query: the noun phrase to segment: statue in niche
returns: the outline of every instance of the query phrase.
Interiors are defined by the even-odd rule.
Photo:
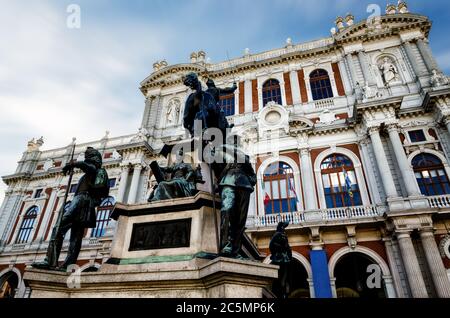
[[[165,168],[161,168],[156,161],[152,162],[150,166],[157,182],[156,186],[148,199],[148,202],[154,202],[171,199],[189,197],[193,196],[197,193],[196,184],[202,182],[202,175],[198,167],[195,171],[191,165],[184,162],[183,157],[184,157],[183,150],[180,150],[179,155],[180,160],[172,166]],[[168,179],[165,175],[169,175]]]
[[[279,298],[285,299],[288,297],[290,288],[289,284],[290,266],[292,259],[292,250],[289,244],[288,239],[286,232],[289,222],[280,222],[277,227],[276,231],[270,242],[269,247],[271,254],[271,258],[272,264],[279,266],[279,276],[278,281],[275,282],[273,287],[275,293]]]
[[[178,99],[174,99],[170,101],[167,108],[167,114],[166,112],[167,119],[167,123],[169,126],[173,125],[177,125],[179,118],[181,108],[181,104],[179,100]]]
[[[449,85],[449,79],[442,73],[441,73],[434,69],[432,72],[432,76],[431,77],[430,82],[433,87],[440,87]]]
[[[398,69],[389,57],[384,57],[382,61],[379,65],[379,69],[380,69],[385,86],[389,86],[392,83],[398,82],[400,79],[400,75]]]

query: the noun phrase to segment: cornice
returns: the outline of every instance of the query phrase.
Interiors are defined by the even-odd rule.
[[[352,26],[345,28],[335,35],[336,43],[341,45],[353,42],[367,42],[398,35],[403,31],[416,29],[420,28],[425,37],[428,37],[432,24],[429,19],[425,16],[414,14],[406,13],[404,14],[385,15],[381,17],[381,26],[386,26],[393,23],[402,23],[404,24],[394,27],[389,27],[372,32],[370,32],[371,28],[367,24],[367,20],[362,21]],[[365,34],[360,32],[366,30]]]

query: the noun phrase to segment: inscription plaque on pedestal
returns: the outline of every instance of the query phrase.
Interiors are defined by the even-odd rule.
[[[192,219],[187,219],[177,220],[134,224],[130,244],[129,251],[137,251],[176,248],[190,247],[190,241],[191,225]]]

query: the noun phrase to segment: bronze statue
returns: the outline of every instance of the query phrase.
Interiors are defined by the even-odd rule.
[[[103,199],[109,197],[109,181],[107,172],[102,166],[102,155],[94,148],[88,147],[85,153],[85,160],[81,162],[71,161],[63,168],[63,173],[66,175],[75,168],[81,169],[85,173],[80,179],[73,199],[68,206],[64,208],[61,222],[54,227],[51,240],[48,247],[46,259],[41,263],[33,263],[33,267],[44,269],[65,269],[70,265],[75,264],[78,258],[81,247],[82,241],[86,228],[96,228],[96,207],[100,205]],[[69,230],[71,231],[70,242],[67,256],[62,266],[58,267],[58,261],[65,235]]]
[[[203,129],[212,128],[217,128],[221,130],[224,137],[226,134],[226,130],[229,126],[224,114],[218,108],[217,102],[213,95],[209,92],[203,91],[201,83],[195,73],[189,73],[184,79],[184,84],[189,87],[194,91],[187,99],[185,106],[183,122],[183,126],[189,131],[192,136],[194,136],[194,127],[195,121],[201,121]]]
[[[225,163],[214,163],[213,166],[219,181],[218,186],[222,202],[221,215],[221,233],[220,254],[224,256],[239,258],[239,254],[242,244],[242,238],[244,234],[250,200],[250,196],[253,191],[257,181],[255,173],[248,156],[239,151],[235,146],[227,145],[223,145],[219,151],[225,151],[222,158],[225,159]],[[227,157],[231,152],[232,158]]]
[[[271,255],[272,264],[279,266],[279,279],[274,284],[274,291],[277,296],[284,299],[288,297],[290,287],[289,284],[290,266],[292,259],[292,250],[289,244],[285,229],[289,226],[289,222],[280,222],[277,227],[276,231],[270,242],[269,247]]]
[[[148,200],[149,202],[153,202],[177,198],[181,198],[194,196],[198,192],[195,185],[202,182],[202,177],[199,169],[193,169],[192,165],[186,163],[182,160],[170,167],[164,168],[159,167],[156,161],[152,162],[150,166],[155,177],[158,183]],[[171,176],[167,179],[165,177],[168,173]],[[183,156],[182,149],[178,155]]]
[[[214,98],[217,104],[218,103],[220,102],[220,97],[226,95],[233,94],[237,89],[237,84],[233,82],[233,86],[228,88],[220,88],[216,87],[215,83],[212,79],[208,79],[206,83],[206,84],[208,88],[206,92],[210,93]]]

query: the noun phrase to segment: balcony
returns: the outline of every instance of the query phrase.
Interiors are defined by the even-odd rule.
[[[330,99],[326,99],[315,101],[314,104],[315,108],[319,110],[330,109],[330,108],[334,108],[335,106],[334,98],[328,98]]]
[[[356,207],[350,207],[327,209],[315,211],[274,214],[259,216],[249,216],[247,222],[247,228],[271,227],[275,226],[281,221],[285,222],[289,221],[291,224],[298,225],[313,223],[335,221],[343,221],[368,218],[374,218],[382,216],[385,211],[385,207],[375,206],[360,206]],[[449,208],[450,206],[450,196],[449,198]]]
[[[441,196],[435,196],[429,197],[427,198],[431,208],[440,208],[438,209],[446,208],[450,208],[450,195],[445,195]]]

